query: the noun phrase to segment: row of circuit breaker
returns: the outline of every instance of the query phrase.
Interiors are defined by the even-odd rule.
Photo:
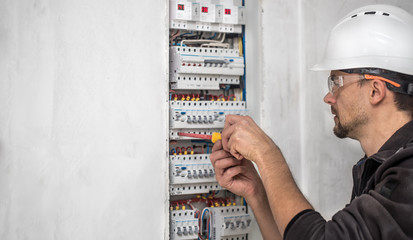
[[[219,49],[196,47],[186,47],[176,46],[170,48],[170,80],[172,84],[171,89],[197,89],[218,90],[220,84],[224,84],[235,85],[240,84],[239,77],[243,75],[245,66],[243,57],[241,57],[238,50],[230,49]]]
[[[245,8],[242,4],[242,0],[174,0],[170,2],[170,28],[200,31],[228,32],[241,33],[242,29],[241,25],[245,24],[246,19],[245,14]]]
[[[204,208],[202,213],[195,210],[171,210],[171,222],[170,226],[171,230],[171,239],[197,239],[200,234],[207,236],[207,239],[216,240],[247,240],[246,235],[250,230],[252,218],[246,211],[246,206],[226,206],[224,207]],[[200,226],[199,222],[203,222]]]

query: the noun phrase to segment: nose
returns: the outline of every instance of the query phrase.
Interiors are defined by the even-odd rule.
[[[326,104],[333,105],[336,103],[336,98],[329,92],[325,95],[324,99],[323,99]]]

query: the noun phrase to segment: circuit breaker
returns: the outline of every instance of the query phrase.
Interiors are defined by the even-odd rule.
[[[222,188],[217,182],[215,172],[210,160],[213,144],[210,140],[200,139],[197,135],[210,135],[223,131],[226,115],[248,115],[245,84],[245,63],[244,26],[246,19],[246,13],[244,4],[242,0],[170,0],[169,97],[169,155],[167,159],[169,167],[169,199],[170,203],[169,232],[170,239],[175,240],[191,239],[212,240],[247,240],[253,219],[248,211],[245,200]]]

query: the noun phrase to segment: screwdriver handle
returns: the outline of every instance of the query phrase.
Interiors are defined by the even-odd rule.
[[[215,132],[212,134],[211,140],[213,144],[214,143],[219,140],[221,140],[221,133]]]

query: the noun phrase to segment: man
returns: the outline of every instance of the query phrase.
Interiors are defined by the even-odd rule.
[[[315,66],[313,70],[331,70],[328,80],[329,91],[323,100],[331,106],[335,121],[334,132],[340,138],[351,138],[359,141],[366,155],[353,168],[354,185],[351,202],[342,210],[336,213],[330,221],[326,222],[311,206],[296,185],[280,150],[274,143],[254,122],[250,117],[236,116],[227,116],[222,135],[222,141],[215,143],[211,157],[220,185],[245,198],[254,212],[264,239],[310,239],[413,239],[413,35],[413,16],[400,8],[384,5],[372,5],[355,10],[342,19],[331,32],[324,62]],[[251,162],[256,164],[261,176],[259,176]]]

